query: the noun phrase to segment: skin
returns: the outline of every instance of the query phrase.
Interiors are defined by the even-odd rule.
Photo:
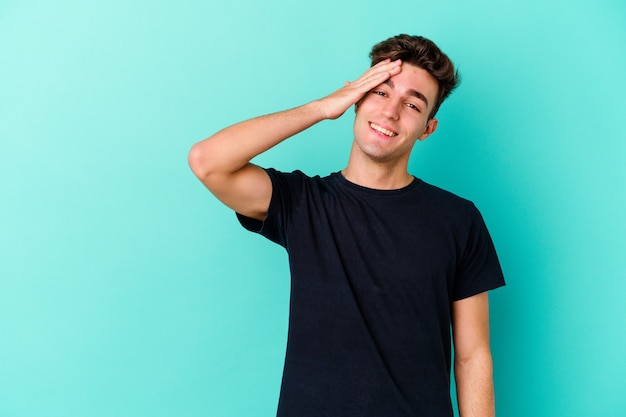
[[[488,293],[484,292],[476,295],[453,303],[452,308],[452,328],[455,352],[454,371],[457,388],[457,402],[461,417],[495,417],[495,401],[492,358],[489,340],[489,314]]]
[[[414,179],[408,172],[408,160],[413,147],[418,140],[424,140],[437,129],[437,120],[427,118],[435,100],[438,89],[437,81],[425,70],[408,64],[403,64],[400,71],[367,93],[356,107],[356,114],[354,124],[354,139],[347,168],[342,171],[348,180],[367,187],[381,189],[402,188]],[[382,127],[386,133],[381,132]]]
[[[359,78],[327,96],[296,108],[252,119],[233,125],[194,145],[189,154],[189,164],[193,172],[218,199],[235,211],[249,217],[264,221],[272,193],[271,181],[265,171],[249,162],[256,156],[322,120],[339,118],[350,107],[355,106],[354,138],[347,166],[342,173],[347,180],[366,187],[378,189],[396,189],[407,185],[414,179],[408,172],[408,159],[415,143],[426,139],[437,129],[438,121],[428,117],[433,107],[438,89],[437,81],[427,72],[417,67],[397,61],[385,60],[368,69]],[[487,292],[452,303],[452,308],[457,396],[461,417],[493,417],[495,413],[491,355],[489,345],[489,318]]]

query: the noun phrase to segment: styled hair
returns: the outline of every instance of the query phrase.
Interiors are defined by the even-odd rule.
[[[371,63],[372,67],[382,60],[389,59],[394,60],[401,59],[403,63],[407,63],[413,65],[426,71],[438,81],[438,94],[432,110],[429,119],[434,117],[442,103],[460,83],[460,75],[447,55],[443,53],[435,43],[428,39],[421,36],[412,36],[405,34],[400,34],[374,45],[370,53]]]

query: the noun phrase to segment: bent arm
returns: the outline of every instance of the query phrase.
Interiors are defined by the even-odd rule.
[[[348,83],[342,88],[323,98],[293,109],[259,117],[233,125],[194,145],[189,154],[189,165],[194,173],[215,196],[232,209],[246,216],[261,220],[265,219],[272,191],[271,181],[262,169],[250,163],[253,158],[292,136],[325,119],[334,119],[340,116],[370,90],[400,71],[401,61],[383,61],[368,70],[354,82]]]
[[[263,170],[248,161],[288,138],[306,129],[324,118],[319,102],[312,102],[303,106],[278,113],[262,116],[236,124],[220,131],[211,137],[194,145],[189,154],[189,164],[193,172],[210,191],[227,206],[246,216],[264,220],[271,195],[271,181]]]
[[[457,398],[459,410],[461,417],[495,417],[495,402],[492,359],[489,338],[489,318],[488,293],[484,292],[474,296],[454,302],[452,309],[454,346],[455,350],[454,369],[457,391]]]

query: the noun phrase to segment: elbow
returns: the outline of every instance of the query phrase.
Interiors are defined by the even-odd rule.
[[[190,150],[188,154],[188,164],[190,168],[196,177],[203,181],[210,176],[212,170],[211,165],[212,165],[209,150],[207,150],[202,142],[193,145]]]
[[[492,367],[492,357],[490,349],[488,348],[476,349],[471,352],[464,354],[460,352],[455,352],[454,362],[456,367],[467,367],[471,366]]]

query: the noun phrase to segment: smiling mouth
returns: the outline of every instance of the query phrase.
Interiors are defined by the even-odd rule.
[[[397,133],[393,132],[375,124],[375,123],[370,122],[370,127],[374,130],[385,135],[389,137],[393,137],[397,135]]]

